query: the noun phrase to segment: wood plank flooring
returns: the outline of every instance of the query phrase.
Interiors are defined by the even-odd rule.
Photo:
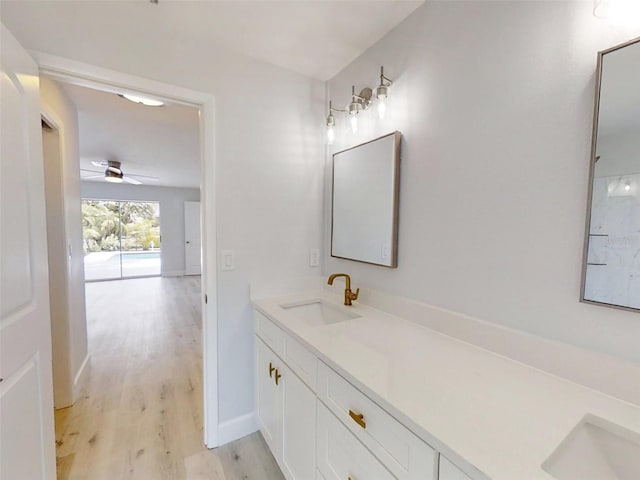
[[[200,277],[158,277],[93,283],[86,284],[89,349],[91,360],[82,382],[80,399],[72,407],[56,411],[56,436],[58,480],[73,480],[134,479],[139,480],[283,480],[282,475],[259,432],[214,450],[207,450],[203,445],[202,363],[200,296]]]

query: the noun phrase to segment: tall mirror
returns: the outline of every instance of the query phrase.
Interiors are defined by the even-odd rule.
[[[399,193],[400,132],[395,132],[374,140],[334,154],[333,159],[332,233],[331,254],[334,257],[352,260],[395,268],[397,264],[398,200]]]
[[[598,76],[593,134],[589,197],[582,283],[582,301],[640,311],[640,37],[629,42],[599,53],[598,58]]]

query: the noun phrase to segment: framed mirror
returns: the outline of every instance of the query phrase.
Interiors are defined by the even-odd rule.
[[[392,133],[334,154],[333,159],[333,179],[331,256],[393,268],[397,266],[398,206],[401,132]]]
[[[582,282],[581,301],[636,311],[640,311],[640,37],[599,53],[590,173],[590,184],[588,201]]]

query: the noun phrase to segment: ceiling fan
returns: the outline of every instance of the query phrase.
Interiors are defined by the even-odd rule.
[[[84,172],[96,173],[100,175],[91,175],[82,177],[82,179],[104,178],[105,181],[112,183],[122,183],[123,181],[131,184],[138,185],[144,183],[136,178],[146,179],[148,181],[158,181],[158,177],[134,174],[129,174],[125,175],[121,167],[121,162],[113,160],[103,162],[99,161],[91,161],[92,164],[97,167],[103,167],[105,168],[104,172],[96,170],[79,169]]]

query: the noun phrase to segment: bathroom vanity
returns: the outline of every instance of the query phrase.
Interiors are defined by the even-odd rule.
[[[347,307],[340,296],[321,290],[294,295],[255,300],[256,422],[287,480],[510,480],[635,479],[640,472],[640,454],[640,407],[546,373],[359,302]],[[582,428],[591,429],[596,424],[613,439],[611,445],[623,453],[614,462],[602,452],[582,452],[581,440],[572,440]],[[595,476],[583,475],[578,469],[585,468]]]

